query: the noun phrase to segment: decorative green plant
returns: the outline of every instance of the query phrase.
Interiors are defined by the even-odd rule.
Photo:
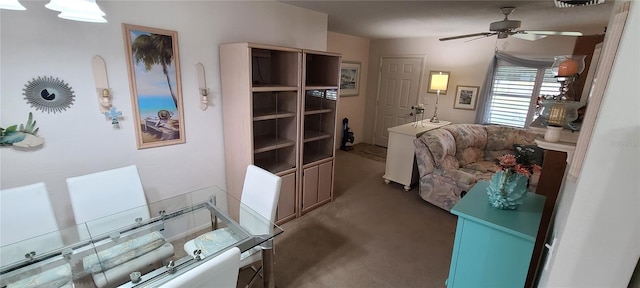
[[[31,135],[35,136],[40,128],[36,128],[36,121],[33,120],[33,116],[30,111],[26,125],[20,124],[18,130],[18,125],[14,125],[4,128],[0,127],[0,146],[11,146],[17,143],[24,141],[27,135]]]

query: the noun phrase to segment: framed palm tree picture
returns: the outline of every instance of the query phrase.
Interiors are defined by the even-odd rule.
[[[183,110],[177,32],[173,31],[127,24],[123,24],[124,39],[133,109],[137,144],[138,149],[185,143]]]

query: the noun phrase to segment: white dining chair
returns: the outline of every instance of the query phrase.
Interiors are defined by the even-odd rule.
[[[197,288],[203,287],[230,288],[235,288],[237,285],[240,266],[240,251],[238,247],[233,247],[228,250],[212,258],[207,260],[194,268],[187,271],[173,279],[159,286],[162,288],[180,288],[184,287]]]
[[[3,246],[52,232],[58,231],[58,227],[55,215],[53,211],[45,184],[43,182],[34,184],[2,190],[0,192],[0,203],[1,207],[0,214],[2,233],[0,233],[0,246]],[[59,243],[63,243],[60,238]]]
[[[0,240],[0,267],[19,261],[23,261],[28,253],[36,253],[32,256],[37,256],[63,247],[64,243],[58,227],[55,215],[53,211],[45,184],[41,182],[34,184],[2,190],[0,192],[0,223],[1,227]],[[56,287],[72,287],[71,265],[65,264],[33,274],[33,269],[28,266],[21,268],[29,271],[30,276],[14,281],[7,281],[6,286],[10,288],[15,287],[36,287],[40,285],[56,285]]]
[[[123,167],[66,179],[76,224],[85,223],[91,237],[102,235],[150,218],[150,213],[136,165]],[[131,272],[139,270],[149,265],[168,258],[174,255],[174,247],[159,232],[154,231],[146,235],[128,241],[84,258],[83,264],[91,273],[96,286],[101,287],[127,280]],[[122,263],[118,265],[105,266],[103,262],[104,257],[125,257],[110,263]],[[133,247],[134,242],[140,249]]]
[[[243,187],[241,198],[241,205],[250,209],[240,209],[239,218],[239,224],[253,235],[265,235],[273,233],[273,223],[275,220],[276,210],[282,181],[280,177],[254,165],[249,165],[246,172]],[[228,239],[232,232],[228,229],[224,228],[211,231],[201,235],[196,238],[185,243],[184,247],[186,254],[193,255],[195,250],[202,249],[202,255],[206,257],[206,247],[218,245],[221,250],[225,245],[230,245],[233,241],[220,241],[220,239]],[[252,264],[262,260],[261,247],[255,247],[241,254],[240,267],[248,267]],[[262,268],[261,267],[255,271],[248,286],[251,286],[257,275],[258,276]]]

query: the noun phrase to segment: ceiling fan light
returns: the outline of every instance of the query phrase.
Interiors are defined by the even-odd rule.
[[[65,12],[73,14],[81,14],[94,15],[105,16],[106,14],[100,9],[95,0],[51,0],[45,7],[52,10],[61,12]]]
[[[565,8],[583,6],[597,5],[605,2],[605,0],[553,0],[554,3],[556,7],[561,8]]]
[[[0,9],[17,10],[25,10],[27,9],[16,0],[0,0]]]
[[[106,23],[107,21],[104,17],[96,14],[93,15],[89,14],[78,13],[70,12],[62,12],[57,16],[60,18],[77,21],[85,22],[102,23]]]

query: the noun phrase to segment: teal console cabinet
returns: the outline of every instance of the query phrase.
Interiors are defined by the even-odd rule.
[[[452,208],[451,213],[457,215],[458,219],[449,275],[446,282],[447,288],[471,287],[512,288],[524,287],[545,201],[544,196],[528,192],[523,204],[514,210],[502,210],[491,207],[488,201],[487,188],[489,184],[485,181],[480,181]]]

